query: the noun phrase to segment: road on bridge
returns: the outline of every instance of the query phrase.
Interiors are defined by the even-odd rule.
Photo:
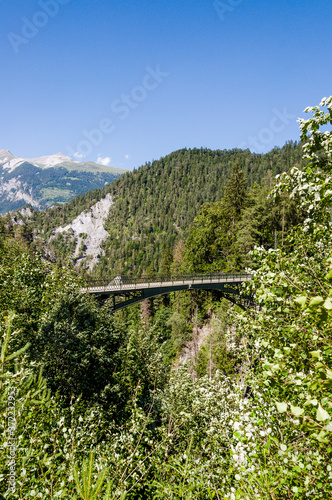
[[[245,273],[215,273],[211,274],[190,274],[174,276],[163,276],[157,277],[153,276],[149,276],[138,278],[127,276],[118,276],[110,280],[90,280],[86,287],[80,289],[84,293],[88,293],[96,295],[99,300],[104,300],[112,296],[114,310],[120,309],[134,303],[153,297],[177,291],[201,289],[202,290],[218,290],[229,296],[232,294],[239,295],[239,288],[242,283],[250,280],[253,275]]]
[[[244,273],[234,273],[230,274],[223,273],[219,274],[215,274],[199,275],[195,274],[189,275],[181,275],[173,277],[165,276],[161,276],[160,278],[150,277],[135,278],[128,276],[121,276],[113,278],[111,281],[107,280],[91,280],[91,285],[82,289],[82,292],[87,292],[93,294],[103,292],[113,292],[139,290],[149,288],[153,288],[176,287],[185,285],[189,287],[192,285],[201,285],[233,283],[242,283],[251,279],[252,275]]]

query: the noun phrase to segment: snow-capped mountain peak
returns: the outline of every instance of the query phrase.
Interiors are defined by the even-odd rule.
[[[80,162],[78,162],[60,152],[53,155],[48,156],[44,156],[33,158],[23,158],[14,156],[9,150],[0,149],[0,165],[7,170],[12,171],[18,166],[23,163],[27,162],[40,168],[51,168],[57,165],[64,163],[71,163],[75,164]]]
[[[97,188],[102,188],[107,183],[111,183],[122,174],[125,170],[99,165],[93,162],[82,162],[72,159],[61,152],[51,155],[32,158],[25,158],[13,155],[9,150],[0,149],[0,213],[4,213],[9,210],[13,210],[22,207],[26,202],[38,209],[53,205],[57,203],[64,203],[76,196]]]
[[[60,152],[50,156],[45,156],[34,158],[27,160],[30,163],[34,164],[41,167],[48,168],[52,167],[61,163],[68,163],[66,162],[74,163],[78,163],[78,162]]]
[[[4,149],[0,149],[0,162],[2,163],[10,160],[15,158],[15,156],[8,150]]]

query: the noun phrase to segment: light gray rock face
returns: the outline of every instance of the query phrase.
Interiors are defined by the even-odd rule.
[[[213,327],[210,322],[209,323],[196,330],[193,334],[192,340],[188,341],[183,347],[178,361],[178,365],[186,363],[193,363],[199,352],[201,348],[206,342],[207,338],[213,333]]]
[[[104,252],[101,246],[104,241],[108,238],[109,234],[103,227],[113,204],[112,196],[108,194],[87,211],[82,213],[78,216],[69,224],[64,227],[57,228],[51,238],[55,238],[57,234],[65,232],[70,233],[72,238],[76,240],[76,248],[73,257],[79,260],[79,265],[86,261],[87,268],[91,270],[98,261],[100,257]]]
[[[23,182],[18,178],[10,178],[7,182],[3,182],[0,186],[0,197],[6,196],[8,201],[22,201],[27,204],[30,204],[36,208],[41,208],[37,200],[35,200],[31,193],[31,189],[29,188],[28,184]]]

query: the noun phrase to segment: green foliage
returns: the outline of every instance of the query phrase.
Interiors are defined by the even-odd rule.
[[[273,454],[271,447],[268,454],[269,466],[263,482],[252,481],[263,496],[269,490],[273,498],[301,498],[308,496],[315,498],[327,498],[332,495],[331,484],[329,479],[332,446],[332,399],[331,368],[332,364],[331,333],[331,240],[331,225],[323,208],[330,204],[330,192],[324,190],[329,181],[325,174],[330,167],[327,161],[330,149],[330,136],[319,133],[319,126],[326,124],[326,115],[320,112],[318,108],[307,108],[314,111],[314,119],[300,123],[303,131],[311,130],[313,134],[305,148],[306,153],[311,162],[302,173],[293,171],[289,176],[285,175],[275,191],[276,196],[285,191],[297,194],[303,210],[307,210],[307,218],[304,225],[293,230],[289,236],[289,242],[294,250],[291,254],[285,248],[267,252],[259,249],[255,252],[260,267],[249,286],[255,293],[256,299],[263,307],[240,325],[247,335],[253,331],[252,356],[259,360],[250,382],[257,392],[264,391],[267,408],[272,412],[273,404],[277,411],[268,437],[279,441],[279,448]],[[263,459],[264,439],[256,448],[257,456]],[[321,105],[330,105],[330,99],[322,101]],[[273,475],[279,479],[278,483],[272,482]]]
[[[254,266],[250,253],[256,245],[268,248],[275,248],[288,244],[286,237],[291,228],[302,222],[304,218],[304,212],[297,204],[284,194],[277,205],[272,199],[267,198],[267,190],[265,186],[259,188],[256,184],[251,191],[246,192],[246,182],[243,172],[239,170],[239,166],[235,164],[233,168],[233,172],[225,188],[225,195],[221,202],[207,203],[203,205],[195,219],[186,242],[186,247],[183,266],[191,271],[199,270],[205,272],[217,270],[228,272],[233,271],[241,271],[247,266]]]
[[[77,464],[74,465],[73,470],[73,474],[77,489],[80,495],[83,500],[96,500],[105,480],[107,470],[103,469],[100,473],[94,486],[92,484],[95,454],[92,452],[90,452],[89,460],[85,459],[83,461],[82,472],[81,470],[82,484],[79,477],[78,468]],[[108,487],[108,490],[104,498],[110,498],[110,490],[111,486],[111,482]]]
[[[163,388],[167,379],[168,368],[164,360],[162,349],[162,344],[156,331],[152,328],[142,328],[130,332],[123,356],[121,370],[118,374],[117,382],[119,387],[126,392],[129,399],[134,393],[139,401],[139,406],[145,409],[154,405],[158,398],[159,393]]]
[[[223,265],[234,266],[248,262],[238,250],[240,243],[248,250],[256,245],[249,259],[254,267],[253,278],[241,291],[255,296],[256,306],[243,312],[223,301],[216,305],[214,293],[206,294],[194,291],[150,302],[148,322],[137,305],[128,316],[122,311],[111,319],[107,304],[100,310],[92,300],[79,294],[77,279],[69,270],[60,272],[34,255],[27,240],[21,243],[12,236],[0,237],[1,329],[2,334],[0,392],[2,419],[0,429],[0,491],[6,498],[89,499],[168,499],[281,500],[298,498],[331,499],[332,419],[332,273],[330,207],[330,135],[319,134],[319,129],[330,117],[313,108],[314,118],[309,123],[314,136],[306,149],[310,162],[306,168],[282,176],[269,199],[265,199],[266,188],[253,187],[249,192],[239,189],[238,208],[227,207],[227,198],[203,207],[194,226],[198,240],[190,240],[192,250],[201,237],[213,266],[225,247],[228,253]],[[193,323],[196,329],[208,317],[213,317],[206,343],[195,361],[198,376],[184,364],[168,371],[174,352],[188,339]],[[8,491],[6,480],[13,465],[9,459],[10,445],[7,437],[14,431],[9,419],[8,401],[14,401],[16,416],[15,432],[20,446],[15,458],[17,477],[15,493]],[[163,266],[169,269],[191,264],[195,251],[183,262],[183,245],[179,244],[171,262],[170,253],[163,250]],[[246,182],[236,165],[227,188],[229,197]],[[53,393],[67,382],[67,401]],[[145,263],[159,272],[159,260],[147,257]],[[149,190],[149,167],[144,167],[136,177],[144,174]],[[210,232],[219,238],[216,255]],[[105,411],[104,388],[112,403]],[[82,398],[68,398],[82,391]],[[125,186],[132,189],[129,174]],[[332,100],[323,100],[329,109]],[[44,366],[45,379],[38,368]],[[304,132],[310,128],[302,123]]]
[[[332,126],[332,96],[327,98],[323,98],[319,106],[311,107],[307,107],[305,110],[306,113],[313,112],[313,117],[306,120],[300,119],[301,138],[305,143],[303,147],[304,157],[308,159],[311,165],[316,171],[321,170],[325,172],[331,173],[332,157],[332,135],[331,130],[327,130],[323,131],[319,129],[328,125]]]
[[[114,204],[110,212],[106,226],[109,236],[104,245],[105,255],[101,257],[98,265],[93,272],[96,277],[108,275],[130,274],[141,275],[151,266],[159,273],[167,273],[172,265],[171,256],[180,240],[184,240],[188,235],[188,230],[203,203],[220,202],[225,194],[225,186],[236,162],[241,165],[249,187],[255,184],[269,182],[271,175],[287,171],[290,165],[301,163],[301,149],[298,144],[289,142],[281,149],[276,148],[266,155],[251,154],[249,150],[213,151],[206,149],[183,149],[125,174],[102,190],[97,190],[79,196],[63,206],[54,207],[43,212],[35,212],[28,223],[34,228],[35,235],[46,240],[50,255],[62,264],[71,250],[70,235],[50,238],[54,229],[69,223],[81,212],[87,210],[107,193],[111,193]],[[241,200],[240,190],[235,205]],[[232,208],[233,198],[227,206]]]
[[[237,371],[241,366],[243,359],[241,341],[241,337],[235,334],[230,330],[235,330],[235,323],[234,311],[231,310],[231,305],[226,299],[222,299],[220,303],[218,303],[214,306],[213,317],[210,323],[211,327],[210,333],[201,347],[195,362],[195,370],[198,376],[209,375],[210,378],[216,375],[217,371],[231,377],[237,376]]]
[[[228,227],[223,204],[220,202],[218,203],[208,203],[204,204],[199,213],[194,220],[194,226],[186,242],[186,253],[185,260],[188,264],[189,270],[194,270],[205,271],[223,269],[226,265],[220,254],[219,236],[221,232],[227,231]],[[227,249],[223,247],[222,250],[224,251]]]
[[[68,402],[72,396],[77,397],[81,395],[83,400],[91,403],[98,402],[116,415],[118,406],[125,405],[126,393],[114,391],[122,364],[121,351],[127,339],[126,333],[117,329],[113,324],[112,312],[107,305],[101,309],[94,300],[80,293],[80,285],[75,274],[68,269],[60,270],[41,261],[40,256],[33,254],[26,245],[8,236],[4,239],[0,258],[0,304],[2,317],[6,317],[13,310],[15,314],[13,322],[17,332],[10,338],[10,350],[22,349],[29,342],[30,347],[26,355],[37,371],[41,368],[51,391],[65,397]]]
[[[190,332],[188,323],[184,315],[180,313],[175,311],[169,319],[166,325],[171,327],[171,333],[172,343],[174,348],[176,352],[184,345],[186,341],[190,340],[191,336],[191,332]]]
[[[77,290],[65,290],[58,292],[57,296],[52,308],[42,316],[37,334],[32,342],[31,348],[32,358],[39,364],[43,366],[45,376],[49,386],[52,390],[68,397],[82,394],[84,399],[91,401],[96,400],[109,406],[112,399],[112,386],[114,382],[114,375],[118,368],[118,351],[122,343],[120,333],[113,326],[111,313],[108,309],[99,310],[98,305],[82,295]]]

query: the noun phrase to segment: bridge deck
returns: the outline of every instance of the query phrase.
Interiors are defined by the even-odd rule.
[[[233,283],[240,283],[251,280],[252,274],[222,274],[220,275],[207,275],[199,277],[183,277],[183,279],[177,277],[174,279],[169,278],[167,279],[155,279],[152,281],[147,281],[143,278],[131,281],[130,278],[123,277],[119,283],[98,284],[93,286],[87,287],[80,289],[84,293],[90,293],[95,294],[108,292],[109,293],[128,292],[136,290],[142,290],[150,288],[175,288],[181,286],[201,285]]]

